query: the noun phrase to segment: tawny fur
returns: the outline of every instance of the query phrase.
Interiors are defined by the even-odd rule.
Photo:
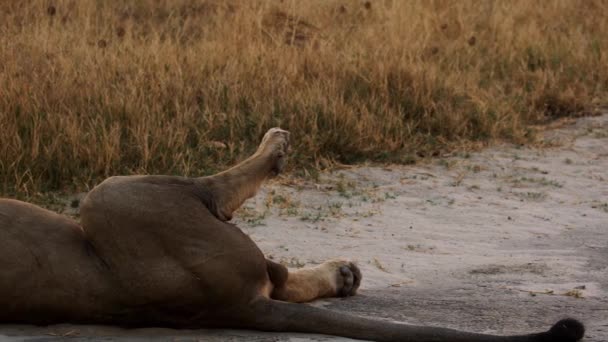
[[[233,212],[239,208],[245,200],[254,196],[266,179],[279,173],[283,168],[289,144],[289,132],[283,130],[278,128],[273,128],[268,131],[263,138],[261,143],[256,152],[249,158],[235,166],[227,170],[212,176],[200,178],[200,182],[212,193],[212,197],[216,203],[215,213],[218,218],[223,221],[228,221],[233,217]],[[230,192],[225,190],[230,188]]]
[[[276,283],[272,297],[284,301],[299,303],[308,302],[318,298],[323,298],[337,296],[351,296],[355,294],[360,284],[361,279],[361,275],[357,266],[350,261],[342,259],[334,259],[326,262],[315,267],[289,271],[288,277],[284,283]]]

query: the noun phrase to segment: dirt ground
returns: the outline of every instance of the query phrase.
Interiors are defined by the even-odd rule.
[[[360,294],[355,297],[317,301],[314,305],[361,315],[416,324],[436,325],[472,331],[504,334],[543,331],[559,319],[568,316],[581,319],[587,326],[587,341],[608,341],[608,119],[607,115],[585,118],[546,133],[547,148],[499,146],[474,153],[437,159],[423,165],[376,167],[359,166],[322,174],[314,181],[294,181],[286,178],[273,181],[240,211],[237,222],[259,245],[267,255],[292,267],[306,267],[337,256],[357,260],[364,276]],[[147,329],[129,330],[107,327],[61,325],[48,327],[0,326],[0,341],[51,341],[67,337],[74,340],[139,341],[311,341],[348,340],[323,336],[235,331]]]

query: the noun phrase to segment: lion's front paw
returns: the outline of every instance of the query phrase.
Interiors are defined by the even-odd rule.
[[[284,167],[289,146],[290,133],[288,131],[278,128],[270,128],[264,136],[258,149],[259,153],[263,153],[271,158],[273,163],[272,170],[273,174],[276,175],[280,173]]]
[[[360,269],[351,261],[339,259],[328,261],[320,266],[328,272],[328,276],[334,290],[334,296],[345,297],[355,295],[360,285],[362,277]]]

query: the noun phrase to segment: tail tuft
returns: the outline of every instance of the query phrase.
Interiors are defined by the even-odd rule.
[[[549,338],[550,341],[561,342],[575,342],[581,340],[583,337],[585,332],[585,328],[583,324],[577,320],[572,318],[567,318],[561,320],[554,324],[548,332]]]

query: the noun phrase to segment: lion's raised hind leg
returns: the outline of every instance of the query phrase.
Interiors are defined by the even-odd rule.
[[[267,260],[267,266],[269,275],[274,287],[271,297],[278,300],[298,303],[311,301],[318,298],[353,296],[359,287],[362,277],[359,269],[354,263],[347,260],[339,259],[335,259],[314,267],[291,271],[288,271],[286,267],[269,260]]]
[[[284,166],[289,142],[289,132],[278,128],[271,128],[264,136],[256,152],[246,160],[227,170],[211,176],[199,178],[198,180],[211,196],[209,208],[216,217],[224,222],[231,219],[234,211],[238,209],[246,199],[253,197],[261,186],[263,181],[280,173]]]

